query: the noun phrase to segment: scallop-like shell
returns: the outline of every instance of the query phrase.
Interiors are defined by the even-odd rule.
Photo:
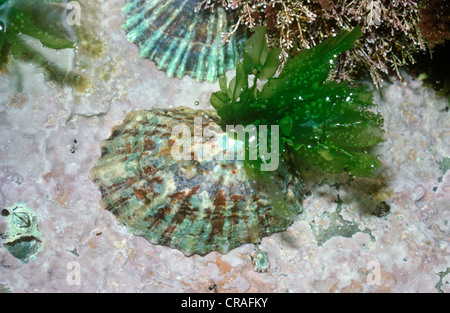
[[[101,206],[114,214],[121,223],[125,224],[131,233],[144,237],[154,244],[160,244],[181,250],[186,255],[198,254],[203,255],[213,251],[224,253],[245,243],[258,243],[261,237],[285,230],[292,222],[275,214],[272,203],[265,186],[251,182],[244,168],[241,160],[192,159],[175,161],[171,155],[172,146],[179,137],[172,134],[173,127],[184,123],[194,131],[194,117],[202,117],[203,127],[216,125],[218,130],[212,136],[225,136],[226,140],[234,141],[219,129],[217,122],[218,118],[214,111],[195,110],[182,107],[168,110],[160,109],[145,110],[129,113],[122,124],[113,128],[111,137],[101,144],[101,158],[97,160],[90,176],[99,187],[102,194]],[[298,215],[301,209],[302,184],[296,176],[289,173],[284,163],[280,162],[282,169],[277,171],[277,179],[275,183],[282,193],[285,200]],[[212,137],[203,137],[202,144],[210,141]]]
[[[127,33],[127,39],[140,47],[140,57],[149,59],[155,62],[157,68],[165,71],[169,77],[176,77],[180,78],[187,74],[199,81],[214,82],[220,73],[235,67],[245,39],[232,37],[231,41],[226,44],[222,42],[222,33],[230,33],[233,23],[233,16],[225,13],[223,7],[217,7],[211,12],[207,10],[195,10],[200,1],[192,0],[128,0],[123,10],[127,17],[123,27]]]

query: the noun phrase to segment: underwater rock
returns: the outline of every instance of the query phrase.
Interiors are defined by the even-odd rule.
[[[243,39],[238,36],[233,36],[227,44],[222,43],[222,33],[231,33],[231,27],[234,23],[233,15],[227,14],[223,8],[219,7],[212,11],[196,10],[197,6],[201,1],[191,0],[170,0],[166,1],[156,0],[128,0],[123,10],[127,17],[123,27],[127,33],[127,39],[140,47],[140,57],[149,59],[156,63],[158,69],[165,70],[168,76],[182,78],[186,73],[198,81],[214,82],[221,72],[234,68],[241,53],[241,48],[243,44]]]
[[[217,131],[201,137],[201,145],[205,144],[215,136],[222,136],[240,150],[239,142],[230,137],[218,127],[218,117],[214,111],[193,110],[185,107],[171,109],[155,109],[138,111],[129,113],[122,124],[113,128],[111,137],[101,144],[101,158],[97,160],[91,172],[91,178],[98,185],[102,195],[101,206],[105,209],[111,211],[121,223],[125,224],[131,233],[144,237],[154,244],[160,244],[181,250],[186,255],[198,254],[203,255],[213,251],[224,253],[246,243],[258,243],[262,237],[285,230],[293,221],[275,213],[267,186],[251,180],[244,168],[244,161],[235,159],[199,158],[195,159],[196,150],[192,152],[193,159],[175,161],[171,152],[173,144],[179,137],[171,133],[174,126],[185,124],[191,129],[191,135],[195,132],[194,119],[201,117],[203,129],[207,126],[215,126]],[[274,182],[281,192],[284,200],[295,214],[300,213],[303,184],[297,176],[290,173],[286,164],[282,162],[274,175]]]
[[[13,256],[27,264],[30,259],[34,259],[37,253],[42,250],[41,243],[41,235],[38,226],[37,215],[30,209],[29,209],[25,203],[21,202],[1,211],[1,214],[5,219],[8,224],[8,230],[3,244]]]

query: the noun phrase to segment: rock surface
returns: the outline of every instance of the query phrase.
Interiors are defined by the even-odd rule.
[[[385,168],[378,180],[350,179],[345,176],[329,176],[312,169],[301,172],[309,193],[303,201],[304,213],[286,231],[263,238],[259,248],[267,253],[270,269],[265,273],[254,272],[252,261],[253,245],[242,245],[225,255],[215,252],[202,256],[186,257],[181,251],[150,243],[142,237],[132,235],[116,221],[114,215],[100,207],[101,193],[87,175],[100,155],[99,143],[109,137],[112,127],[120,124],[128,112],[155,107],[170,108],[174,103],[200,109],[209,109],[210,92],[219,90],[218,84],[200,84],[186,76],[181,80],[168,78],[149,61],[139,59],[137,47],[127,41],[121,27],[125,17],[120,13],[124,0],[112,0],[100,4],[98,13],[102,18],[100,29],[107,53],[100,56],[96,67],[86,70],[99,85],[82,92],[57,84],[39,67],[19,62],[9,65],[7,73],[0,73],[0,207],[7,208],[20,201],[25,202],[37,214],[42,241],[42,251],[27,264],[12,256],[0,240],[0,291],[25,292],[210,292],[209,288],[213,283],[219,292],[449,292],[450,174],[447,161],[450,156],[450,124],[447,99],[441,99],[419,81],[411,79],[389,83],[375,93],[375,101],[385,119],[386,141],[377,148]],[[389,213],[380,216],[378,204],[384,201],[389,208]],[[8,226],[0,215],[0,233],[5,233]],[[83,24],[88,22],[88,12],[84,11]],[[76,58],[73,53],[60,52],[70,58]],[[110,74],[105,81],[104,73]]]

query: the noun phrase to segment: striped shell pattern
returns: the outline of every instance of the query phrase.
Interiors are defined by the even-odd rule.
[[[217,125],[218,117],[213,111],[192,110],[184,107],[174,109],[152,109],[129,113],[122,124],[113,128],[111,137],[101,144],[101,155],[91,172],[91,178],[98,185],[102,195],[101,204],[103,208],[112,212],[121,223],[125,225],[131,233],[144,237],[154,244],[164,245],[181,250],[187,256],[194,254],[204,255],[212,251],[226,252],[245,243],[258,243],[262,237],[284,230],[293,222],[275,214],[272,203],[265,186],[252,181],[247,174],[241,160],[194,159],[174,161],[170,150],[177,137],[172,134],[173,126],[183,124],[193,129],[194,117],[202,117],[203,128],[209,125]],[[283,164],[279,165],[286,168],[277,174],[275,183],[281,192],[284,199],[298,215],[301,209],[302,184],[296,175],[292,175]],[[202,143],[208,141],[211,137],[202,137]],[[219,127],[220,135],[227,136]]]
[[[223,43],[222,38],[223,34],[232,32],[231,27],[234,23],[232,15],[226,13],[222,7],[215,8],[212,12],[208,10],[195,10],[200,1],[190,0],[128,0],[122,11],[126,14],[126,20],[123,27],[127,33],[126,38],[140,47],[140,57],[149,59],[156,63],[157,68],[165,71],[168,76],[182,78],[186,73],[198,81],[214,82],[220,73],[234,68],[240,55],[244,40],[233,35],[230,42]]]

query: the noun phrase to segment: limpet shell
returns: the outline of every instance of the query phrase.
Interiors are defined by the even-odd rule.
[[[241,160],[194,159],[174,161],[171,153],[172,145],[180,137],[172,134],[173,127],[182,124],[189,126],[193,135],[195,117],[202,117],[203,127],[217,125],[219,119],[214,111],[193,110],[185,107],[171,109],[155,109],[138,111],[129,113],[122,124],[113,128],[111,137],[101,143],[101,157],[96,161],[91,173],[91,178],[98,185],[102,195],[101,206],[115,215],[118,220],[125,225],[131,233],[144,237],[154,244],[164,245],[181,250],[187,256],[194,254],[204,255],[212,251],[226,252],[245,243],[258,243],[260,238],[285,229],[293,222],[274,213],[271,200],[264,185],[250,181]],[[284,163],[280,162],[280,170],[277,171],[275,184],[279,188],[294,214],[300,213],[303,185],[297,176],[290,173]],[[223,135],[228,140],[233,140],[218,128],[218,132],[211,136]],[[202,137],[202,144],[208,141],[212,137]]]
[[[193,0],[128,0],[122,11],[126,14],[126,20],[122,27],[127,33],[126,38],[140,47],[140,57],[150,59],[156,64],[157,68],[165,71],[168,76],[182,78],[186,73],[198,81],[214,82],[220,73],[235,67],[241,52],[245,38],[239,35],[233,35],[230,42],[224,44],[222,40],[223,33],[228,33],[232,31],[231,26],[235,23],[233,15],[227,14],[223,8],[219,6],[212,11],[206,10],[195,11],[199,1]]]

